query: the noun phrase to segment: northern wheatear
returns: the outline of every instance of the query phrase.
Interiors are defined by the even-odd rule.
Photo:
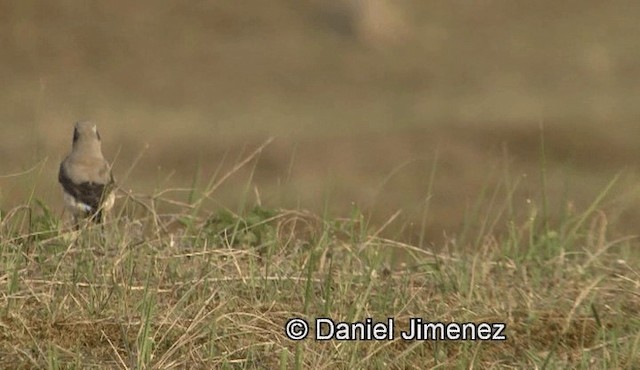
[[[104,159],[101,148],[101,139],[95,124],[88,121],[81,121],[75,124],[72,148],[71,152],[60,164],[58,179],[63,188],[65,208],[70,211],[77,223],[78,218],[90,217],[93,221],[98,223],[102,221],[103,212],[108,211],[114,204],[115,196],[113,192],[114,182],[109,163]]]

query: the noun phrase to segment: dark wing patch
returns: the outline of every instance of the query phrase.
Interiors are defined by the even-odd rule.
[[[103,195],[105,191],[110,184],[102,184],[91,182],[85,182],[77,184],[72,181],[67,174],[62,163],[59,170],[58,179],[64,190],[71,195],[77,200],[91,207],[93,213],[98,209],[103,199]]]

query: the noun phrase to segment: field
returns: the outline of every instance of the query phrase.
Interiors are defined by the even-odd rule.
[[[635,47],[640,5],[541,1],[524,7],[503,1],[451,3],[371,0],[275,0],[268,3],[216,2],[10,2],[0,3],[0,78],[4,85],[0,97],[0,368],[219,368],[224,369],[621,368],[640,368],[640,247],[636,234],[640,217],[638,95],[640,48]],[[119,186],[116,206],[103,228],[89,225],[75,232],[64,215],[56,175],[59,162],[70,148],[73,122],[84,117],[97,122]],[[291,340],[285,336],[285,324],[295,316],[312,323],[320,316],[346,322],[395,320],[394,339],[381,341]],[[404,340],[399,336],[413,318],[446,323],[505,323],[506,340]]]

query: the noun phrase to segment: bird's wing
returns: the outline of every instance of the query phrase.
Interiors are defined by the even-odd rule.
[[[59,170],[58,179],[64,190],[79,201],[91,207],[93,212],[94,211],[98,210],[103,200],[104,193],[110,191],[112,181],[106,183],[99,183],[91,181],[76,183],[70,178],[65,168],[64,164],[61,164]]]

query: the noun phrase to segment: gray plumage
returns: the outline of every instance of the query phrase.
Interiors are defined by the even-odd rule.
[[[63,189],[65,207],[71,212],[75,219],[82,217],[89,217],[96,222],[102,222],[102,211],[107,211],[113,206],[114,200],[113,188],[114,182],[109,163],[104,159],[101,148],[101,139],[95,124],[88,121],[82,121],[75,124],[72,148],[71,153],[61,162],[57,178]]]

